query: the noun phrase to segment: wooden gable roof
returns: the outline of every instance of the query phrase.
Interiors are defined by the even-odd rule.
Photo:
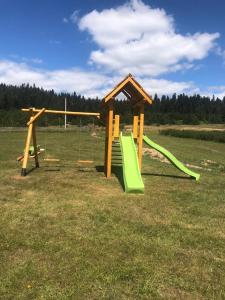
[[[118,85],[103,98],[103,103],[105,103],[105,104],[112,99],[114,99],[118,94],[122,92],[133,104],[142,102],[144,103],[145,102],[151,105],[153,101],[151,97],[143,88],[134,78],[130,73],[129,75],[124,78]]]

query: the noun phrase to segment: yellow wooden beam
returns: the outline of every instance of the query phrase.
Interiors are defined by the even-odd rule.
[[[142,155],[143,139],[144,123],[144,105],[142,105],[140,112],[140,122],[139,126],[138,143],[138,155],[139,167],[141,171],[142,165]]]
[[[113,133],[113,103],[111,102],[110,101],[107,107],[108,111],[107,112],[107,121],[106,128],[105,147],[105,174],[107,178],[110,178],[111,174],[111,169],[112,151]]]
[[[133,118],[133,136],[136,140],[138,137],[138,126],[139,116],[138,115],[134,115]]]
[[[107,95],[106,95],[104,99],[106,103],[108,101],[120,92],[121,90],[125,85],[125,84],[129,82],[129,77],[126,78],[126,79],[113,89],[113,91],[112,91]]]
[[[113,136],[114,138],[118,138],[120,134],[120,125],[119,127],[120,123],[120,117],[119,115],[115,115],[114,121],[114,125]]]
[[[140,87],[133,78],[130,78],[130,81],[136,89],[137,91],[138,89],[138,91],[149,104],[153,104],[151,103],[153,102],[150,96],[145,92],[141,86]]]
[[[148,94],[134,78],[130,73],[126,78],[122,81],[110,92],[103,98],[105,104],[107,102],[114,97],[115,97],[121,92],[122,92],[127,96],[129,95],[131,97],[128,97],[130,99],[136,96],[134,93],[135,92],[134,90],[132,95],[132,92],[127,95],[126,95],[128,87],[128,83],[130,83],[130,84],[136,92],[140,95],[150,104],[152,104],[153,100],[152,99]],[[125,94],[124,92],[125,89]]]
[[[113,132],[113,110],[111,106],[109,110],[108,127],[108,145],[107,162],[107,170],[106,177],[109,178],[110,178],[111,174],[111,166],[112,154],[112,150]]]
[[[51,110],[45,109],[45,111],[43,112],[50,114],[59,114],[66,115],[83,116],[94,116],[98,118],[99,116],[100,118],[100,113],[83,112],[79,112],[65,111]],[[42,110],[40,109],[34,109],[31,111],[35,112],[39,112]],[[22,109],[23,112],[30,112],[30,109]]]
[[[36,121],[45,111],[47,109],[43,108],[35,115],[34,115],[32,119],[28,121],[30,122],[27,123],[28,126],[32,123]],[[32,112],[35,112],[35,109],[32,109]]]

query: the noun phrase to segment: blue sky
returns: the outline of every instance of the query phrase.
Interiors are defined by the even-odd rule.
[[[222,98],[225,94],[225,1],[198,1],[162,0],[98,1],[89,0],[81,1],[56,1],[44,0],[34,1],[22,0],[18,1],[6,0],[0,0],[0,81],[9,84],[31,83],[49,89],[54,88],[57,92],[64,91],[75,92],[88,96],[101,96],[111,88],[127,74],[132,73],[151,94],[194,93],[199,93],[203,95],[215,95]]]

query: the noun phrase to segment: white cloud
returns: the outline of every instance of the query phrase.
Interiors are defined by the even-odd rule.
[[[73,23],[77,23],[77,22],[79,18],[79,10],[75,10],[70,17],[70,19]]]
[[[151,8],[140,0],[132,0],[129,2],[116,8],[102,10],[101,13],[95,10],[87,14],[80,19],[78,23],[80,30],[87,30],[100,48],[90,54],[90,60],[97,65],[120,74],[133,73],[140,76],[157,76],[164,73],[180,70],[192,67],[195,60],[200,60],[206,57],[211,49],[215,46],[215,40],[219,37],[219,33],[196,33],[192,35],[182,35],[175,32],[174,19],[170,16],[162,9]],[[73,22],[78,22],[76,17]]]
[[[224,66],[225,64],[225,50],[218,46],[216,49],[216,54],[222,57]]]
[[[146,87],[146,91],[152,95],[156,94],[160,96],[163,95],[171,95],[175,93],[177,94],[182,93],[195,93],[196,89],[193,83],[191,82],[176,82],[163,79],[149,79],[137,78],[137,80],[141,83],[143,87]]]
[[[69,21],[65,16],[62,20],[63,23],[68,23]]]
[[[41,64],[43,63],[43,60],[40,58],[36,57],[34,58],[22,57],[16,54],[9,54],[8,56],[15,61],[20,62],[21,62],[21,61],[26,63]]]
[[[29,58],[23,57],[22,60],[24,62],[30,63],[29,62],[36,64],[42,64],[43,62],[43,60],[39,58]]]
[[[0,82],[2,83],[14,85],[20,85],[24,83],[26,84],[28,83],[32,85],[34,84],[45,89],[53,89],[57,92],[67,91],[68,92],[75,92],[86,96],[99,97],[103,96],[113,84],[111,80],[104,75],[98,74],[94,72],[87,72],[77,69],[58,70],[52,71],[41,69],[37,69],[29,67],[26,63],[19,63],[3,60],[5,61],[0,61]]]
[[[210,86],[205,90],[201,92],[202,97],[203,96],[207,96],[212,97],[214,95],[215,98],[223,99],[224,96],[225,98],[225,85],[220,85],[222,86]]]
[[[57,92],[67,91],[71,93],[75,91],[76,93],[92,97],[102,97],[120,81],[121,81],[121,76],[116,76],[112,77],[108,75],[96,72],[84,71],[75,68],[50,71],[49,70],[33,68],[24,63],[18,63],[4,60],[0,62],[0,82],[3,83],[15,85],[20,85],[24,83],[34,84],[45,89],[53,89]],[[194,91],[194,85],[190,82],[175,82],[162,79],[158,79],[136,78],[150,94],[153,95],[157,93],[158,95],[188,92]]]
[[[92,97],[102,97],[120,81],[124,75],[131,73],[135,75],[137,79],[149,93],[154,96],[155,92],[159,95],[165,94],[182,93],[190,94],[199,93],[221,97],[225,95],[225,87],[210,88],[203,91],[196,87],[193,82],[173,81],[155,77],[164,73],[181,71],[190,69],[194,70],[200,65],[195,63],[207,56],[211,50],[215,48],[218,54],[225,57],[223,50],[214,44],[220,33],[196,33],[192,35],[184,35],[176,33],[174,19],[162,9],[154,9],[139,0],[131,0],[125,4],[116,8],[106,9],[100,12],[95,10],[79,19],[77,9],[69,18],[62,18],[64,23],[71,21],[78,24],[80,30],[88,30],[99,49],[90,53],[90,62],[95,66],[94,71],[87,71],[75,68],[54,70],[52,71],[45,69],[30,67],[34,64],[41,64],[43,60],[36,58],[31,59],[20,58],[21,63],[8,60],[0,60],[0,82],[16,85],[27,83],[48,89],[53,89],[57,92],[68,91]],[[60,44],[60,40],[49,40],[50,44]],[[19,56],[13,58],[11,55],[12,60],[18,60]]]

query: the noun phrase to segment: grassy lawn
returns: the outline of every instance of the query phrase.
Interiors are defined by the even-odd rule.
[[[97,132],[97,136],[93,136],[87,131],[80,132],[75,130],[63,131],[38,131],[38,143],[47,150],[44,156],[61,160],[57,162],[47,162],[40,158],[41,168],[35,170],[26,177],[20,177],[20,166],[15,160],[23,149],[26,131],[0,132],[0,203],[1,207],[0,230],[0,299],[194,299],[225,299],[225,144],[205,141],[177,138],[159,135],[155,129],[148,128],[147,133],[152,139],[172,152],[179,160],[201,168],[193,171],[200,172],[201,176],[199,183],[189,179],[170,164],[164,163],[145,155],[143,161],[143,178],[145,185],[145,195],[125,194],[116,175],[107,181],[102,171],[104,137],[102,133]],[[94,165],[79,165],[78,159],[96,160]]]

